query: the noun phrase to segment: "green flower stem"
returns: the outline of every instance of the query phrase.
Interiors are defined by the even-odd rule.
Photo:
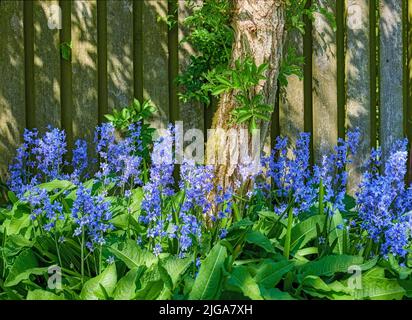
[[[60,268],[64,267],[63,266],[61,258],[61,256],[58,243],[57,237],[57,233],[55,233],[54,237],[56,249],[58,257],[59,263]]]
[[[288,259],[289,259],[290,252],[291,238],[291,232],[293,220],[293,210],[292,206],[289,210],[288,217],[287,228],[285,240],[284,252],[284,256]]]
[[[81,247],[81,279],[82,285],[84,282],[84,243],[85,237],[84,230],[82,230],[82,234]]]

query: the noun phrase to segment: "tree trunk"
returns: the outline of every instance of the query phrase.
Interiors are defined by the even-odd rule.
[[[284,0],[235,0],[234,4],[233,25],[235,36],[231,60],[232,68],[235,61],[249,56],[254,60],[257,66],[267,62],[266,80],[262,80],[260,84],[255,89],[255,93],[262,92],[264,97],[264,103],[275,107],[277,85],[277,81],[282,55],[285,32],[284,26],[285,22],[285,5]],[[229,154],[234,152],[232,145],[229,151],[229,143],[227,135],[223,140],[218,133],[209,137],[207,145],[207,162],[215,164],[216,185],[221,185],[224,189],[231,188],[236,191],[236,183],[239,179],[238,165],[229,160]],[[232,110],[236,107],[235,92],[228,92],[222,94],[213,118],[212,129],[220,128],[226,131],[232,128],[237,130],[246,127],[230,123]],[[260,145],[262,149],[269,127],[269,122],[260,122]],[[219,164],[214,163],[216,155],[216,150],[224,150],[224,156],[225,162]]]

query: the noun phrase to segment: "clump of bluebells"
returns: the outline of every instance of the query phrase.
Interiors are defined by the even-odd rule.
[[[313,204],[316,197],[315,181],[312,175],[310,165],[310,152],[309,148],[310,138],[310,134],[306,133],[301,133],[296,143],[295,147],[291,150],[292,156],[288,158],[288,138],[276,137],[274,148],[268,157],[263,158],[262,164],[265,169],[266,181],[258,183],[257,188],[263,191],[263,193],[267,198],[272,200],[273,206],[273,210],[278,214],[283,214],[291,205],[295,215],[307,211]]]
[[[120,214],[127,213],[128,232],[124,234],[158,256],[163,252],[174,254],[182,258],[193,255],[197,265],[204,240],[207,236],[215,241],[226,237],[235,212],[265,211],[270,210],[281,216],[291,209],[297,221],[303,214],[308,215],[320,202],[319,192],[324,189],[323,203],[329,218],[337,211],[345,211],[344,201],[348,176],[346,168],[356,150],[359,140],[359,131],[348,132],[346,140],[339,139],[336,147],[322,157],[320,164],[312,166],[310,162],[310,135],[302,132],[292,148],[287,138],[281,137],[276,138],[272,153],[258,163],[252,161],[239,167],[239,183],[234,186],[235,190],[215,185],[214,167],[187,160],[181,165],[179,179],[175,182],[174,129],[171,125],[154,143],[150,163],[143,160],[142,127],[140,123],[131,124],[126,131],[119,134],[111,123],[104,123],[96,128],[94,139],[96,159],[91,158],[92,150],[85,140],[76,140],[71,159],[67,160],[66,136],[63,130],[50,127],[43,136],[36,130],[25,130],[24,139],[10,168],[9,188],[29,207],[31,220],[39,226],[40,232],[52,232],[55,238],[74,237],[92,252],[106,243],[109,233],[115,229],[113,219],[119,213],[113,207],[120,202]],[[407,140],[403,140],[396,143],[382,171],[381,149],[373,150],[368,166],[356,197],[358,216],[354,219],[383,256],[393,255],[404,256],[411,239],[411,219],[406,213],[412,210],[412,188],[405,186]],[[67,190],[47,190],[39,184],[57,180],[68,180]],[[317,241],[322,244],[326,242],[327,234],[323,234]],[[141,204],[134,197],[137,188],[141,195]],[[62,224],[66,228],[57,230]]]
[[[71,216],[74,220],[75,225],[74,236],[81,236],[83,241],[85,236],[87,236],[87,241],[85,244],[90,251],[94,250],[96,246],[102,246],[105,242],[105,234],[115,229],[110,221],[112,217],[110,209],[110,203],[104,199],[101,195],[92,195],[91,189],[86,188],[82,185],[80,185],[76,192],[76,198],[73,204]]]
[[[211,203],[208,198],[213,189],[213,167],[197,164],[192,161],[185,161],[180,168],[179,193],[174,190],[174,180],[173,176],[174,166],[173,148],[175,143],[174,138],[174,129],[171,125],[154,143],[152,158],[152,165],[150,169],[150,181],[143,186],[144,196],[142,203],[142,213],[138,219],[147,226],[147,240],[155,255],[159,255],[163,251],[168,239],[176,239],[176,246],[175,251],[179,257],[184,257],[193,250],[197,251],[206,227],[205,221],[209,219],[214,223],[230,215],[231,211],[231,194],[227,191],[222,198],[222,192],[220,188],[215,200]],[[219,236],[224,236],[226,231],[221,231]],[[176,198],[174,202],[172,197]]]
[[[63,207],[62,203],[58,201],[52,201],[47,191],[47,190],[37,187],[33,187],[23,199],[23,201],[26,201],[30,207],[31,212],[30,216],[31,220],[38,222],[39,227],[45,231],[49,232],[56,228],[56,222],[59,220],[64,220]]]
[[[348,173],[345,167],[352,161],[351,157],[356,154],[357,147],[359,143],[360,135],[360,131],[358,130],[348,132],[346,141],[340,138],[339,137],[338,142],[333,151],[324,155],[320,165],[315,165],[314,170],[314,175],[316,183],[320,184],[321,183],[324,189],[324,202],[327,204],[326,209],[328,214],[332,215],[337,210],[341,211],[345,210],[345,206],[343,202],[346,194],[346,189],[348,178]]]
[[[385,256],[389,254],[397,256],[405,256],[407,252],[405,248],[409,243],[411,235],[410,218],[407,213],[412,210],[412,191],[411,187],[406,187],[405,182],[405,177],[407,170],[407,140],[400,140],[395,143],[389,156],[384,165],[383,171],[381,173],[382,161],[382,152],[381,148],[374,149],[367,164],[367,168],[360,186],[360,190],[356,195],[358,210],[358,217],[361,228],[367,232],[369,238],[377,245],[381,244],[380,249],[380,253]]]
[[[98,180],[102,181],[105,185],[114,184],[122,190],[124,195],[126,189],[131,189],[141,184],[141,165],[142,159],[141,155],[142,149],[142,145],[140,136],[141,128],[139,124],[133,124],[129,126],[128,135],[123,139],[116,139],[114,126],[110,123],[104,123],[97,127],[95,133],[94,142],[96,146],[96,151],[99,156],[99,169],[95,176]]]

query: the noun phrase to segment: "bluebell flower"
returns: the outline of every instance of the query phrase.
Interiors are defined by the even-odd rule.
[[[89,166],[88,156],[87,143],[85,140],[79,139],[75,143],[75,147],[73,151],[72,163],[73,171],[71,175],[71,179],[75,184],[79,184],[83,179],[89,178],[89,175],[87,171]]]
[[[23,137],[23,144],[17,149],[17,153],[11,164],[9,169],[10,173],[10,178],[8,182],[10,189],[20,197],[32,187],[40,183],[50,181],[54,179],[64,179],[68,177],[63,173],[63,167],[67,164],[64,158],[66,151],[66,139],[64,130],[62,130],[49,126],[45,134],[40,137],[37,128],[32,131],[25,129]]]
[[[76,198],[73,204],[72,210],[72,214],[76,227],[74,232],[74,236],[79,236],[83,233],[89,238],[86,244],[89,250],[93,251],[95,245],[103,245],[105,241],[104,235],[108,232],[114,229],[113,225],[109,222],[112,217],[110,209],[110,203],[106,201],[101,195],[92,195],[90,189],[86,188],[82,185],[80,185],[77,190],[76,194]]]
[[[315,181],[318,183],[322,182],[324,189],[324,202],[329,203],[332,207],[326,206],[327,212],[331,215],[337,210],[343,211],[345,208],[343,201],[345,196],[348,177],[348,174],[346,170],[346,165],[352,161],[351,156],[355,154],[359,143],[360,135],[359,129],[347,133],[347,141],[340,138],[338,140],[338,144],[334,147],[334,151],[324,155],[320,166],[316,165],[314,169]]]
[[[381,163],[381,150],[377,149],[372,151],[370,159],[367,164],[368,168],[363,177],[356,199],[359,215],[360,225],[363,230],[367,231],[368,237],[376,243],[381,243],[381,254],[385,256],[389,254],[404,256],[406,253],[405,247],[409,241],[410,235],[410,230],[406,213],[412,210],[411,188],[406,188],[404,181],[407,169],[406,165],[407,161],[407,142],[405,139],[396,142],[393,147],[388,159],[387,159],[383,173],[380,173],[379,166]]]
[[[257,185],[258,189],[262,190],[265,196],[269,198],[269,192],[265,190],[273,190],[275,201],[274,211],[278,214],[282,214],[288,206],[290,201],[294,203],[293,208],[295,216],[308,210],[312,205],[316,197],[316,191],[314,187],[314,180],[311,175],[309,146],[310,146],[310,133],[301,133],[299,138],[296,142],[296,146],[292,150],[292,156],[288,158],[288,142],[287,138],[277,137],[274,148],[269,157],[263,158],[263,163],[266,168],[266,176],[272,179],[272,185],[264,182]]]
[[[99,170],[96,174],[96,178],[107,184],[114,182],[117,186],[123,190],[127,187],[132,188],[143,183],[140,180],[142,156],[141,155],[140,126],[134,124],[129,127],[130,131],[128,136],[122,139],[116,139],[115,134],[115,129],[111,123],[105,123],[96,128],[94,141],[96,145],[96,150],[100,159],[99,166]]]
[[[50,231],[56,227],[56,222],[59,220],[64,220],[63,207],[61,203],[56,200],[52,201],[49,196],[47,190],[40,188],[36,187],[32,187],[26,195],[21,199],[28,203],[31,209],[31,213],[30,218],[33,220],[37,220],[40,226],[46,231]]]

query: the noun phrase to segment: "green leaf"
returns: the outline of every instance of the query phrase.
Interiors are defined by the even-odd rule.
[[[163,281],[159,279],[159,280],[148,282],[146,286],[136,292],[136,294],[134,298],[136,300],[155,300],[159,295],[162,291],[164,287],[164,285]]]
[[[16,196],[14,192],[10,191],[9,192],[8,190],[7,195],[9,199],[13,204],[18,202],[19,200]]]
[[[402,299],[406,292],[405,288],[400,285],[397,279],[387,279],[385,276],[385,269],[380,267],[375,267],[367,272],[362,276],[361,289],[354,289],[353,296],[357,299],[385,300],[398,300]]]
[[[350,266],[355,265],[361,265],[363,262],[363,258],[359,256],[339,255],[331,255],[320,258],[319,260],[309,262],[303,265],[300,269],[300,273],[307,275],[330,276],[336,273],[340,272],[347,273]]]
[[[169,274],[172,281],[173,287],[177,287],[176,286],[182,274],[186,273],[185,272],[192,263],[194,261],[190,258],[186,258],[182,259],[174,256],[169,256],[171,257],[167,257],[163,262],[162,260],[162,265],[164,268],[168,273]]]
[[[56,189],[67,189],[75,186],[74,185],[72,182],[65,180],[58,180],[56,179],[49,182],[43,183],[37,186],[39,187],[39,188],[47,190],[49,192],[50,192]]]
[[[280,281],[285,274],[293,269],[294,265],[292,261],[285,260],[278,262],[274,262],[269,260],[265,260],[259,267],[255,276],[255,280],[259,285],[261,287],[271,288],[276,286]]]
[[[126,243],[118,243],[108,248],[108,250],[112,253],[119,259],[124,262],[129,269],[133,269],[138,267],[143,266],[149,267],[157,261],[157,258],[150,252],[146,250],[141,248],[135,241],[129,239]]]
[[[16,285],[22,281],[29,279],[30,275],[34,274],[35,275],[41,275],[47,272],[48,268],[46,267],[38,267],[38,263],[36,258],[34,254],[30,249],[27,249],[20,253],[20,254],[15,260],[5,281],[4,284],[5,287],[8,287]]]
[[[137,284],[136,283],[143,273],[146,267],[138,267],[140,268],[135,268],[131,270],[123,277],[119,280],[114,291],[113,296],[114,300],[131,300],[135,296],[137,288]]]
[[[297,249],[303,248],[309,241],[313,239],[317,236],[316,224],[323,225],[325,220],[325,215],[316,215],[311,217],[297,224],[292,228],[291,235],[291,246],[292,250]],[[294,247],[299,244],[299,248]]]
[[[153,264],[150,269],[145,272],[140,279],[140,289],[136,293],[134,299],[143,300],[152,300],[157,299],[162,292],[165,287],[165,282],[172,281],[166,277],[164,268],[159,264]]]
[[[103,287],[108,295],[111,295],[115,289],[117,281],[117,276],[116,265],[113,263],[108,266],[101,274],[93,278],[88,280],[84,285],[80,294],[80,298],[84,300],[94,300],[105,299],[105,293],[102,289],[101,286]]]
[[[217,243],[211,250],[206,258],[203,262],[201,266],[198,274],[193,285],[193,287],[189,295],[189,300],[202,300],[215,299],[219,297],[220,292],[223,280],[224,263],[227,255],[227,251],[226,247],[222,246],[221,244]]]
[[[260,289],[262,297],[266,300],[295,300],[288,292],[284,292],[282,291],[277,288],[263,288],[265,287],[261,288]]]
[[[20,233],[24,233],[24,230],[31,226],[31,222],[30,215],[22,210],[18,209],[17,208],[14,213],[13,217],[4,221],[3,226],[6,230],[7,237],[8,236],[13,235],[17,235]]]
[[[331,230],[329,234],[329,241],[331,245],[334,241],[338,241],[333,251],[334,252],[339,254],[343,254],[343,230],[338,226],[343,226],[343,220],[341,215],[339,211],[335,211],[331,219]]]
[[[28,292],[27,296],[27,300],[65,300],[64,296],[60,296],[53,293],[52,292],[39,289],[34,289],[36,290],[30,291]]]
[[[249,243],[256,245],[262,248],[266,251],[270,253],[274,253],[274,249],[273,246],[268,238],[260,232],[258,231],[249,231],[246,235],[245,241]]]
[[[247,268],[243,266],[236,266],[233,270],[227,283],[228,287],[233,287],[239,290],[246,296],[253,300],[261,300],[263,299],[260,293],[260,289],[256,282],[252,277],[249,272]]]

